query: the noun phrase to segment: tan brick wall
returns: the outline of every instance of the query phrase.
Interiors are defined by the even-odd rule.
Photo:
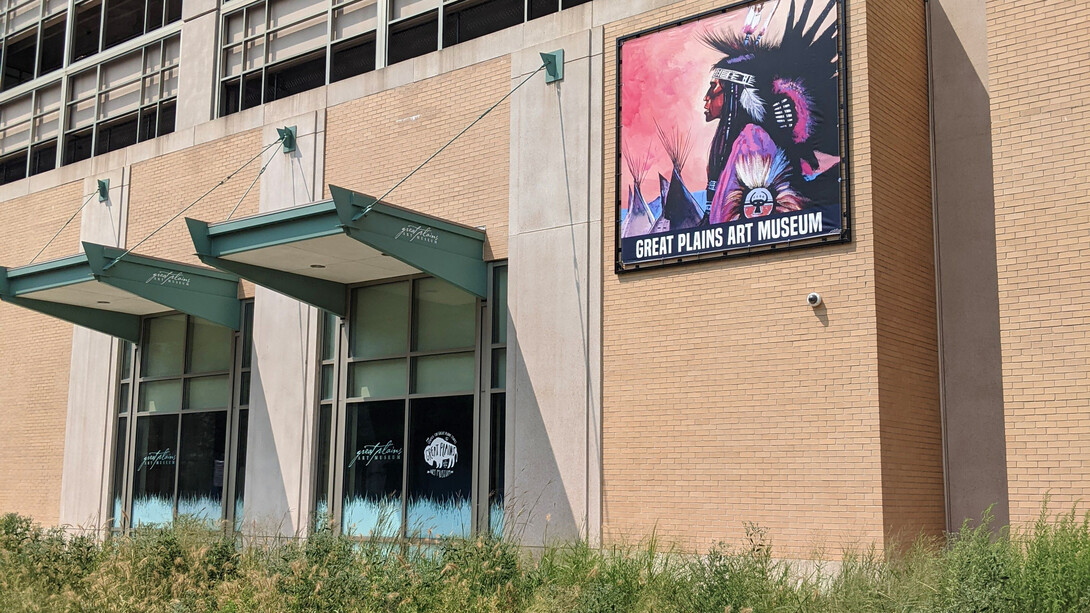
[[[1035,2],[1027,0],[988,0],[987,29],[995,187],[996,231],[1008,478],[1011,522],[1025,524],[1036,518],[1047,495],[1054,510],[1069,510],[1077,501],[1084,510],[1090,495],[1090,318],[1086,310],[1090,290],[1090,251],[1086,246],[1090,223],[1090,107],[1085,102],[1090,95],[1090,36],[1090,8],[1085,1]]]
[[[250,130],[136,164],[132,167],[127,230],[127,247],[131,247],[261,151],[267,143],[261,143],[261,130]],[[258,175],[262,162],[259,158],[187,212],[139,246],[134,252],[199,265],[184,219],[190,217],[216,223],[225,219]],[[234,214],[235,218],[256,214],[258,210],[261,184],[257,182]]]
[[[946,526],[943,487],[942,441],[938,376],[934,251],[930,173],[930,149],[925,8],[921,2],[867,2],[868,58],[870,70],[870,124],[875,256],[874,285],[878,346],[879,399],[881,420],[883,501],[885,529],[893,536],[910,541],[922,530],[937,534]]]
[[[0,302],[0,387],[0,420],[5,434],[0,439],[0,513],[15,512],[31,516],[37,521],[50,526],[58,521],[71,351],[72,325],[25,309]],[[56,188],[0,203],[0,264],[10,267],[25,265],[83,203],[82,182],[74,182]],[[36,261],[40,262],[76,253],[79,249],[80,216],[76,217]]]
[[[504,96],[511,89],[510,62],[506,56],[333,107],[328,110],[326,131],[325,186],[333,184],[379,197]],[[485,259],[507,258],[510,120],[510,103],[504,102],[386,198],[388,202],[471,226],[486,226]]]
[[[877,84],[868,56],[874,27],[888,59],[905,37],[911,37],[914,52],[922,48],[922,21],[903,33],[883,13],[872,18],[868,3],[858,0],[849,3],[850,68],[852,243],[621,275],[614,274],[614,116],[607,112],[604,129],[603,496],[604,533],[608,541],[656,533],[663,539],[701,550],[717,540],[738,541],[748,520],[767,527],[778,555],[808,557],[820,552],[833,557],[849,544],[882,544],[888,532],[943,529],[942,486],[929,475],[920,485],[885,464],[905,461],[905,473],[942,464],[934,438],[938,421],[937,399],[896,384],[921,357],[894,358],[901,345],[878,335],[903,326],[922,339],[930,329],[930,376],[918,379],[919,386],[934,386],[934,304],[907,320],[878,324],[878,316],[897,318],[877,284],[889,288],[903,278],[918,284],[930,269],[930,259],[904,274],[890,267],[901,245],[891,237],[876,241],[877,221],[889,233],[888,220],[905,205],[895,190],[907,185],[916,197],[927,189],[919,178],[927,172],[926,99],[910,138],[911,156],[896,156],[908,169],[901,179],[896,163],[873,164],[872,104],[890,113],[886,99],[902,87],[927,90],[923,71],[910,69],[900,79],[908,84]],[[604,50],[605,109],[615,105],[616,37],[719,7],[715,2],[691,0],[606,26]],[[924,246],[910,245],[907,258],[931,249],[930,236],[920,237],[921,228],[930,228],[929,200],[911,207],[921,218],[907,222]],[[903,490],[920,499],[926,513],[903,509],[894,493]],[[826,306],[814,311],[803,300],[810,290],[822,293]],[[892,413],[907,406],[913,415],[899,422]],[[886,117],[881,137],[890,137],[894,119]],[[902,453],[912,449],[929,458],[911,461]],[[931,405],[916,408],[918,396]],[[920,113],[917,99],[909,112]]]

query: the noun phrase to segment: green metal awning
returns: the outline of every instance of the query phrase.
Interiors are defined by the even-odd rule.
[[[139,342],[141,316],[172,310],[184,312],[238,330],[240,323],[240,308],[238,296],[238,277],[232,274],[129,253],[121,249],[84,242],[84,253],[47,262],[9,269],[0,267],[0,300],[133,342]]]
[[[487,269],[483,257],[484,232],[378,201],[372,197],[330,185],[332,199],[300,207],[214,224],[192,219],[186,219],[198,257],[205,263],[291,297],[341,316],[347,316],[347,287],[351,284],[423,272],[445,280],[477,296],[485,297],[487,287]]]

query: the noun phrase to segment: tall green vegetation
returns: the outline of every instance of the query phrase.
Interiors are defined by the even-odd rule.
[[[700,556],[673,554],[653,538],[637,546],[594,549],[581,542],[558,545],[539,551],[524,551],[508,541],[480,538],[425,545],[403,542],[356,542],[320,529],[308,539],[243,544],[196,522],[183,521],[168,529],[145,529],[103,542],[44,529],[17,515],[0,516],[0,611],[57,612],[382,612],[636,612],[718,613],[907,611],[934,612],[1047,612],[1090,611],[1090,524],[1085,516],[1043,514],[1035,526],[1022,532],[991,532],[986,525],[966,526],[943,541],[922,539],[895,554],[884,555],[871,551],[843,553],[839,562],[805,567],[778,560],[764,530],[748,525],[744,541],[733,546],[720,545]]]

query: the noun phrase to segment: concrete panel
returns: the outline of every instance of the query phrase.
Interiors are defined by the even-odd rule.
[[[588,193],[591,177],[588,172],[590,149],[590,82],[591,60],[585,55],[589,50],[589,30],[561,41],[553,41],[515,55],[512,62],[513,86],[524,80],[522,68],[532,70],[541,65],[540,52],[570,47],[584,54],[582,59],[565,59],[565,79],[557,84],[545,85],[543,72],[537,74],[513,96],[511,126],[512,131],[511,156],[512,174],[511,193],[532,195],[522,204],[511,208],[510,225],[512,234],[559,227],[588,221]],[[535,143],[531,148],[519,143]]]
[[[308,526],[313,458],[316,394],[316,363],[319,316],[317,309],[262,287],[257,287],[255,293],[253,379],[251,396],[244,517],[244,530],[253,536],[304,534]],[[260,212],[267,212],[306,204],[314,200],[323,175],[325,113],[321,111],[283,119],[263,128],[263,143],[273,142],[277,138],[276,127],[297,126],[297,151],[286,155],[279,146],[271,149],[262,157],[269,164],[261,177]]]
[[[591,362],[598,359],[598,352],[589,348],[588,327],[590,292],[588,280],[588,242],[592,239],[590,227],[585,223],[514,236],[511,240],[510,257],[508,352],[514,356],[508,379],[508,425],[509,448],[506,502],[510,511],[509,524],[528,546],[542,545],[546,539],[568,539],[587,536],[588,435]]]
[[[91,531],[103,528],[109,516],[110,476],[114,445],[113,435],[118,341],[108,335],[77,326],[73,330],[59,519],[59,523],[75,531]],[[109,200],[99,203],[97,195],[90,197],[80,216],[81,239],[115,246],[124,245],[125,227],[123,212],[127,209],[127,170],[120,169],[83,181],[83,195],[96,192],[98,178],[110,180]],[[74,209],[82,204],[82,200],[71,204]]]
[[[260,286],[255,291],[253,366],[245,487],[244,532],[253,536],[303,534],[307,528],[310,472],[309,450],[314,430],[314,361],[318,319],[316,309]]]
[[[215,98],[215,70],[217,22],[217,13],[211,12],[184,22],[182,28],[181,51],[179,74],[179,89],[176,122],[176,130],[182,130],[210,120],[214,115],[212,111]]]
[[[320,180],[319,163],[324,160],[325,138],[325,110],[300,115],[284,117],[265,126],[262,133],[262,143],[273,143],[278,137],[277,128],[296,126],[296,151],[286,154],[279,145],[264,153],[262,164],[269,164],[261,178],[261,211],[272,211],[307,204],[320,198]]]
[[[978,519],[990,505],[998,527],[1009,522],[997,272],[990,110],[987,77],[987,44],[984,0],[941,0],[929,4],[934,165],[935,222],[945,450],[948,529],[957,529],[965,519]]]
[[[596,545],[601,543],[602,514],[602,449],[601,445],[602,427],[602,298],[603,292],[602,207],[597,204],[603,202],[602,181],[594,179],[603,176],[603,89],[591,86],[590,91],[590,118],[588,184],[589,219],[588,244],[588,344],[593,349],[589,363],[587,475],[587,537],[590,543]],[[603,34],[602,28],[596,28],[590,32],[592,53],[596,48],[598,53],[590,57],[590,84],[601,83],[603,68],[601,53]]]
[[[543,75],[535,75],[512,97],[510,181],[509,300],[507,501],[511,531],[532,547],[554,539],[586,538],[593,543],[600,542],[601,522],[601,209],[601,181],[601,56],[589,57],[592,36],[601,36],[601,31],[585,31],[517,53],[512,59],[513,86],[542,64],[538,52],[564,48],[566,56],[564,81],[545,85]]]
[[[219,0],[187,0],[183,5],[183,11],[182,15],[183,21],[189,21],[197,17],[214,10],[219,6]]]

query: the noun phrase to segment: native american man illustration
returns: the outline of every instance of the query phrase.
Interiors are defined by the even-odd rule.
[[[829,152],[839,152],[837,66],[838,47],[835,21],[826,25],[828,15],[836,6],[835,0],[824,0],[825,7],[812,16],[813,0],[806,0],[796,16],[795,0],[787,0],[791,7],[780,42],[765,41],[768,25],[781,2],[777,0],[751,6],[741,32],[704,32],[702,41],[725,56],[712,67],[710,84],[704,99],[705,121],[719,121],[709,152],[706,223],[714,224],[799,210],[807,206],[835,203],[840,194],[836,174],[826,172],[841,161]]]

